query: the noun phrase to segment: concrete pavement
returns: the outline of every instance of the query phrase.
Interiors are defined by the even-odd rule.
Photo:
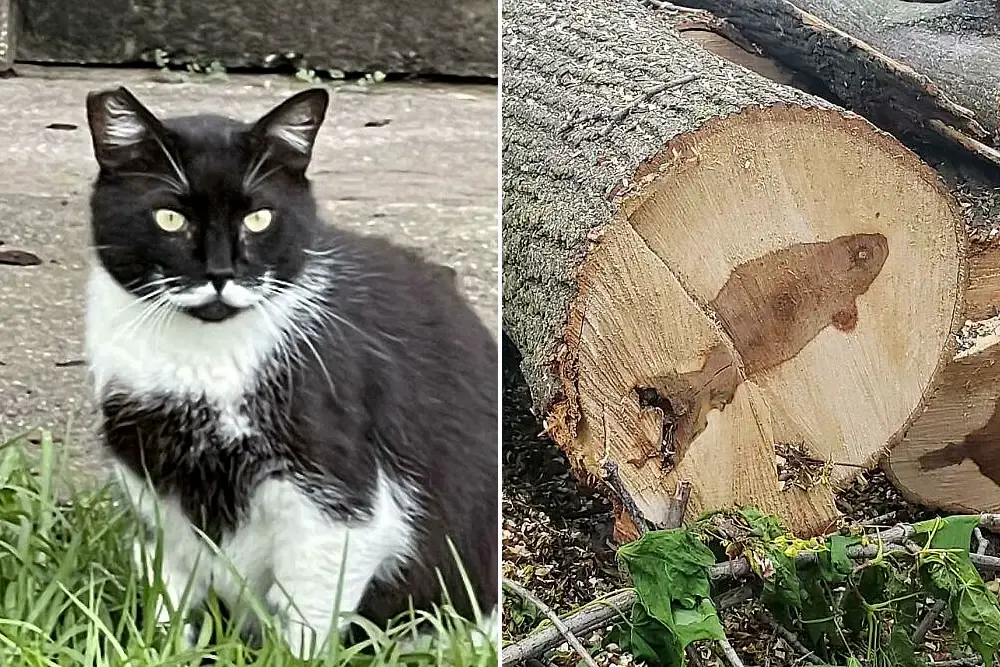
[[[89,261],[87,197],[95,169],[84,107],[86,91],[125,84],[157,114],[174,115],[202,111],[216,111],[252,120],[302,85],[290,79],[235,76],[224,82],[160,83],[149,71],[18,68],[21,77],[0,82],[0,250],[24,250],[38,255],[41,265],[0,267],[0,440],[36,426],[51,429],[68,454],[75,477],[88,477],[103,466],[96,445],[94,412],[82,360],[84,284]],[[468,297],[489,327],[497,333],[497,88],[411,84],[378,84],[362,89],[350,83],[334,92],[326,122],[319,136],[311,173],[322,208],[331,223],[387,236],[406,245],[420,247],[433,259],[453,266]]]

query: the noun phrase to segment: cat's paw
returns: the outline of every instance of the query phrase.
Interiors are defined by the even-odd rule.
[[[197,644],[198,644],[199,632],[197,628],[194,624],[189,622],[184,625],[181,635],[181,645],[184,650],[190,650],[196,648]]]
[[[319,653],[320,648],[317,633],[310,627],[300,622],[292,621],[284,623],[283,635],[288,646],[292,654],[300,660],[309,660]]]

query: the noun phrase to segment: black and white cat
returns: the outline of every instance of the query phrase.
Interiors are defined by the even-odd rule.
[[[339,591],[339,608],[381,623],[410,607],[426,609],[442,601],[441,579],[453,606],[471,618],[472,607],[449,541],[460,556],[481,610],[495,624],[498,589],[497,343],[458,292],[450,273],[387,241],[324,226],[305,174],[329,98],[322,88],[297,93],[251,125],[211,114],[159,120],[124,88],[89,94],[88,119],[99,169],[91,198],[92,232],[97,259],[89,283],[86,323],[87,359],[103,414],[103,433],[119,478],[147,525],[163,529],[161,578],[175,608],[190,581],[188,608],[203,601],[210,587],[232,608],[239,609],[244,585],[283,621],[292,651],[306,656],[345,624],[334,616]],[[152,541],[137,546],[137,556],[152,563]],[[162,605],[157,618],[168,622],[171,613]]]

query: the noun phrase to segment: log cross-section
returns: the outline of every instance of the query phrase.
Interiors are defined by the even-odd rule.
[[[522,368],[545,427],[580,473],[604,481],[630,519],[658,524],[665,519],[677,480],[692,481],[691,514],[728,505],[754,505],[781,515],[803,535],[824,531],[837,516],[832,491],[897,441],[951,353],[952,335],[959,325],[965,282],[965,230],[947,192],[932,171],[900,143],[853,114],[724,61],[677,35],[668,16],[626,1],[505,0],[503,47],[503,320],[505,330],[523,355]],[[812,461],[833,463],[829,484],[786,484],[779,452],[803,450]]]

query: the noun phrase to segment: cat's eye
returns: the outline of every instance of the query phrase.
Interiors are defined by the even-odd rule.
[[[273,216],[272,212],[267,209],[261,209],[248,214],[243,220],[243,224],[249,232],[256,233],[262,232],[268,228],[272,222]]]
[[[179,231],[184,227],[187,221],[185,217],[180,213],[169,209],[157,209],[154,213],[154,218],[157,225],[164,231],[172,233]]]

